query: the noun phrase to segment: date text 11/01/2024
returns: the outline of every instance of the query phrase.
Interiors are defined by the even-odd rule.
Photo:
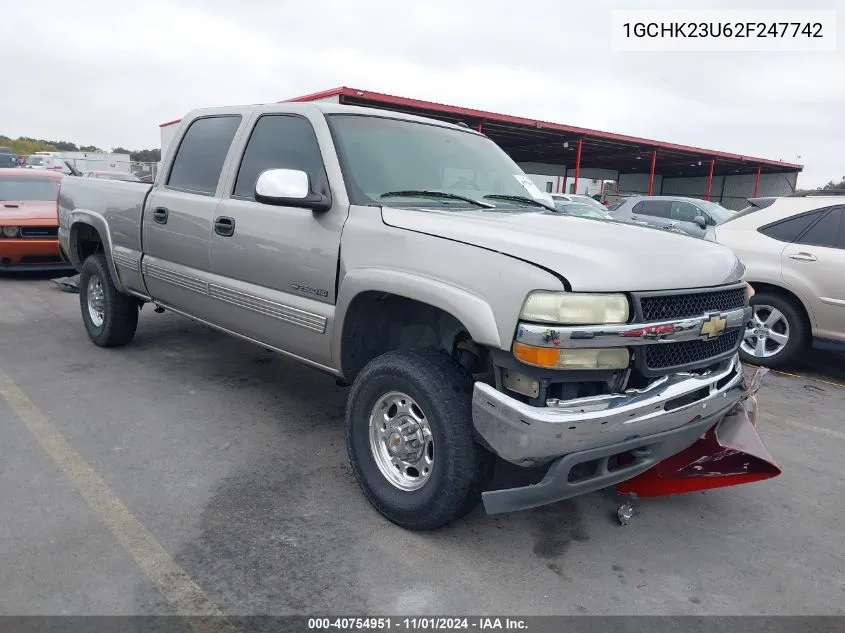
[[[626,38],[792,38],[823,38],[823,24],[819,22],[811,23],[789,22],[660,22],[625,22],[623,26]]]
[[[376,617],[369,618],[363,617],[341,618],[308,618],[308,630],[343,630],[350,631],[359,630],[382,631],[394,630],[411,631],[479,630],[516,630],[527,631],[527,624],[524,619],[504,617]]]

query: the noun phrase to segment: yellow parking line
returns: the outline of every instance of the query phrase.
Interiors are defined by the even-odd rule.
[[[147,529],[134,516],[91,466],[78,454],[64,437],[7,374],[0,370],[0,394],[49,456],[63,472],[88,505],[101,519],[143,571],[155,585],[179,615],[205,616],[189,620],[193,629],[204,631],[236,632],[234,626],[223,616],[223,612],[170,556]]]
[[[775,373],[782,375],[809,380],[845,389],[845,384],[840,383],[826,380],[810,376],[801,375],[783,371],[777,370],[771,370]]]

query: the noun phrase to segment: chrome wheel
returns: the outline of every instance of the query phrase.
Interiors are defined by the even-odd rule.
[[[102,327],[105,319],[105,295],[102,283],[98,276],[92,276],[88,281],[86,294],[87,296],[87,306],[90,319],[95,327]]]
[[[782,312],[775,307],[761,304],[753,306],[753,314],[751,322],[747,325],[741,348],[746,354],[758,358],[768,358],[779,354],[789,342],[790,330],[789,322]]]
[[[369,430],[370,448],[376,464],[381,473],[392,485],[401,490],[412,491],[422,488],[430,478],[434,465],[433,439],[431,429],[425,415],[417,403],[406,394],[399,392],[390,392],[379,398],[372,410],[369,419]]]

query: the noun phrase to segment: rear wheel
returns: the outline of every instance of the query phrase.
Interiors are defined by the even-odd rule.
[[[355,475],[368,501],[387,519],[405,528],[416,530],[434,529],[455,521],[477,505],[482,487],[490,475],[495,457],[474,441],[471,414],[472,380],[450,356],[435,350],[391,351],[371,361],[354,380],[346,412],[348,453]]]
[[[79,286],[79,296],[83,322],[90,339],[97,345],[103,347],[121,346],[130,342],[134,336],[138,320],[138,304],[134,299],[119,292],[113,283],[104,253],[97,253],[86,258],[80,273]]]
[[[790,299],[780,294],[762,291],[754,295],[750,301],[753,311],[751,322],[747,325],[745,334],[739,350],[742,362],[769,367],[778,367],[792,362],[803,349],[807,336],[808,330],[803,310]]]

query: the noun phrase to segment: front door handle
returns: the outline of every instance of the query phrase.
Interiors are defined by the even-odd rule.
[[[228,237],[233,236],[235,229],[235,221],[232,217],[221,216],[215,219],[214,228],[215,233],[221,236]]]
[[[809,253],[803,252],[799,252],[789,256],[791,258],[800,261],[817,261],[817,257]]]
[[[168,219],[169,213],[168,209],[163,207],[159,207],[154,209],[153,214],[153,220],[154,222],[162,225],[166,224]]]

